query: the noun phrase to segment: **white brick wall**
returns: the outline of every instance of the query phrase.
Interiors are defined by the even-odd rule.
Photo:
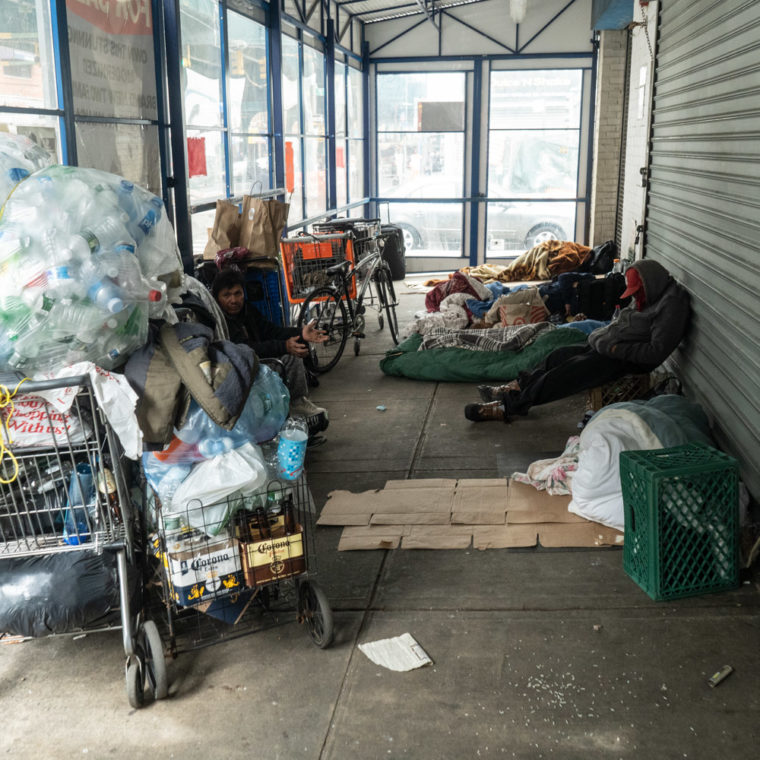
[[[621,256],[629,258],[640,257],[640,245],[634,247],[637,224],[642,223],[645,198],[645,190],[641,182],[640,169],[646,166],[649,122],[652,97],[651,89],[652,61],[643,26],[637,26],[632,30],[631,45],[631,67],[628,122],[626,141],[626,160],[621,237]],[[657,2],[650,2],[647,8],[643,9],[636,3],[634,9],[634,21],[643,21],[645,11],[648,21],[647,29],[653,52],[656,36]]]
[[[594,140],[589,242],[592,246],[614,238],[617,212],[617,195],[621,145],[623,90],[625,81],[626,31],[606,30],[600,33],[595,111],[596,117]]]

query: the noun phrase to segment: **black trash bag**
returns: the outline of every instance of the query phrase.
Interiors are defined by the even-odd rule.
[[[41,637],[46,635],[76,631],[107,615],[111,610],[118,607],[120,598],[115,556],[110,553],[99,554],[86,550],[37,556],[4,558],[0,563],[0,632],[29,637]]]
[[[612,239],[592,248],[592,255],[588,261],[588,270],[593,274],[606,274],[612,271],[615,258],[618,258],[618,249],[616,243]]]

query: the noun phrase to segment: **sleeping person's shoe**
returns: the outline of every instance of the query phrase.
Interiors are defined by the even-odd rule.
[[[517,379],[506,384],[493,386],[491,385],[479,385],[477,389],[481,399],[485,402],[490,402],[498,400],[501,400],[504,394],[510,391],[519,391],[519,385]]]
[[[504,413],[504,407],[500,401],[493,401],[489,403],[473,404],[466,405],[464,412],[467,419],[474,422],[489,421],[506,421]]]

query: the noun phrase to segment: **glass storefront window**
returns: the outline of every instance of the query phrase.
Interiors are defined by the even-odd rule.
[[[388,203],[390,222],[402,228],[407,256],[457,256],[461,253],[463,241],[463,203],[424,203]]]
[[[465,75],[458,72],[446,73],[432,72],[409,74],[382,74],[377,77],[378,132],[464,131]]]
[[[184,92],[185,121],[188,127],[213,127],[222,125],[222,87],[220,50],[221,44],[217,0],[180,0],[180,20],[183,51],[182,68]]]
[[[349,185],[350,201],[356,201],[365,197],[364,186],[364,140],[348,140],[349,166]]]
[[[463,192],[464,135],[460,133],[390,134],[378,134],[379,179],[379,196],[409,197],[414,198],[461,197]]]
[[[222,142],[222,132],[215,130],[198,130],[187,128],[188,154],[189,200],[191,205],[226,197],[226,188],[223,147]]]
[[[270,140],[266,137],[247,135],[232,135],[230,139],[230,147],[232,166],[232,194],[236,196],[249,193],[255,184],[258,192],[268,190],[271,186],[270,161]]]
[[[0,3],[0,28],[2,32],[0,43],[0,105],[21,108],[58,108],[49,5],[35,0],[17,0],[13,3],[7,1]]]
[[[248,133],[269,133],[268,110],[267,59],[266,30],[264,26],[252,20],[233,12],[228,12],[229,71],[228,126],[233,132]]]
[[[345,64],[335,61],[335,68],[334,86],[335,96],[335,122],[336,136],[342,137],[346,135],[346,68]]]
[[[305,212],[306,218],[318,215],[326,210],[327,199],[326,182],[326,142],[324,138],[304,138],[305,195],[306,199],[306,208]]]
[[[299,75],[299,45],[297,41],[287,36],[282,36],[282,90],[283,112],[283,129],[286,134],[301,134]]]
[[[487,203],[487,256],[516,256],[542,242],[553,239],[562,240],[574,240],[575,226],[575,203],[567,202],[561,203],[540,201],[534,202],[520,202],[501,201]]]
[[[361,72],[349,66],[347,84],[348,89],[347,98],[348,132],[349,137],[354,138],[364,138],[363,119],[363,78]]]
[[[303,49],[303,121],[305,134],[324,136],[326,131],[325,106],[325,75],[324,54],[304,44]]]

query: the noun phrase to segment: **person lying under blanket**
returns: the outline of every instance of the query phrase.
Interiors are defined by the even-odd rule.
[[[501,386],[479,386],[478,390],[484,403],[466,404],[464,417],[475,422],[496,420],[509,421],[510,416],[527,414],[531,406],[548,403],[615,380],[626,375],[648,373],[663,362],[679,344],[685,333],[689,317],[689,295],[656,260],[643,260],[633,264],[625,273],[627,287],[620,299],[633,296],[631,303],[621,311],[618,319],[590,333],[587,345],[571,345],[556,349],[534,370],[521,372],[517,380]]]

